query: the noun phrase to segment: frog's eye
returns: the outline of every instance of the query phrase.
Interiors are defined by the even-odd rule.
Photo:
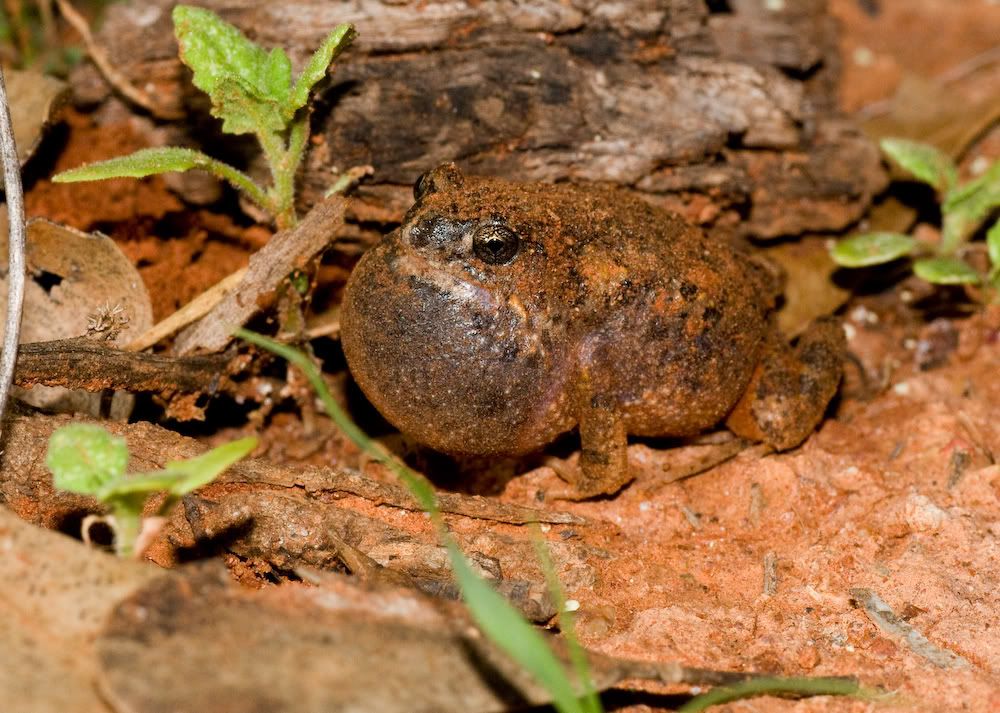
[[[480,259],[489,264],[498,265],[510,262],[518,251],[520,240],[518,234],[505,226],[494,223],[486,223],[478,227],[473,234],[473,252]]]
[[[455,190],[461,187],[464,182],[464,177],[457,165],[453,163],[447,163],[424,173],[417,180],[414,185],[413,190],[415,200],[419,200],[427,195],[438,191]]]

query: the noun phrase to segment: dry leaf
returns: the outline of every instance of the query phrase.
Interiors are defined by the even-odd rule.
[[[18,156],[22,165],[29,159],[39,144],[44,130],[68,87],[64,82],[36,71],[4,70],[4,76]]]
[[[28,222],[26,242],[26,260],[29,278],[26,282],[21,343],[39,342],[90,335],[118,346],[123,346],[152,325],[152,310],[149,296],[138,272],[111,239],[99,234],[87,234],[41,219],[35,219]],[[36,406],[67,411],[82,411],[96,416],[99,412],[101,395],[55,387],[37,386],[29,390],[15,390],[15,396]],[[112,417],[126,417],[131,408],[131,397],[122,393],[112,404]],[[0,321],[6,316],[6,275],[0,281]],[[7,234],[5,229],[0,236],[0,259],[6,264]]]

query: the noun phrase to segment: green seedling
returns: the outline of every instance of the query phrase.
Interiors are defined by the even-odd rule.
[[[985,272],[978,269],[966,259],[969,240],[1000,207],[1000,161],[995,162],[978,177],[959,184],[957,167],[949,157],[934,147],[914,141],[888,138],[880,142],[883,152],[915,178],[933,188],[941,205],[942,225],[940,240],[935,244],[901,233],[877,232],[856,235],[839,242],[831,250],[832,258],[842,267],[855,268],[887,263],[903,257],[911,257],[913,273],[927,282],[942,285],[970,285],[982,287],[989,299],[996,300],[1000,297],[1000,221],[995,221],[986,234],[989,267]]]
[[[181,60],[193,71],[193,84],[210,96],[212,115],[222,120],[222,132],[233,134],[252,134],[257,138],[269,167],[272,181],[268,187],[259,185],[238,169],[195,150],[170,147],[144,149],[129,155],[99,162],[62,172],[52,179],[57,182],[89,181],[125,177],[142,177],[166,172],[199,169],[205,170],[228,182],[273,217],[280,230],[296,224],[294,178],[305,151],[309,134],[310,94],[335,59],[356,36],[350,24],[340,24],[328,34],[298,77],[293,82],[291,60],[282,48],[268,51],[247,39],[239,30],[207,9],[177,5],[172,14]]]
[[[103,518],[114,531],[116,552],[121,557],[139,556],[162,520],[183,496],[211,482],[229,467],[249,454],[257,446],[257,438],[248,437],[219,446],[197,457],[168,463],[165,468],[153,472],[125,474],[129,455],[125,441],[92,424],[71,424],[55,431],[50,438],[45,462],[53,476],[55,486],[62,490],[92,496],[110,507],[110,515]],[[153,495],[162,492],[166,495],[153,517],[142,519],[146,502]]]

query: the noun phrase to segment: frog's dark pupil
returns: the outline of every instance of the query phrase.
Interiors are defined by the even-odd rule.
[[[514,258],[519,246],[519,239],[518,235],[505,226],[493,224],[487,224],[479,227],[473,235],[473,251],[478,258],[489,264],[505,264]]]

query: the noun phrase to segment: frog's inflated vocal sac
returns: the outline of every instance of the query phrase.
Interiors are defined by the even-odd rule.
[[[834,320],[816,321],[792,349],[773,326],[773,308],[782,288],[772,269],[625,191],[598,187],[510,182],[464,175],[451,163],[422,176],[414,190],[417,200],[398,229],[365,254],[348,281],[342,312],[342,343],[351,372],[369,399],[391,423],[420,443],[454,455],[516,455],[539,449],[562,433],[578,426],[582,444],[577,492],[582,496],[612,493],[628,482],[626,435],[687,437],[723,422],[737,434],[784,450],[800,444],[817,426],[840,381],[844,332]]]

